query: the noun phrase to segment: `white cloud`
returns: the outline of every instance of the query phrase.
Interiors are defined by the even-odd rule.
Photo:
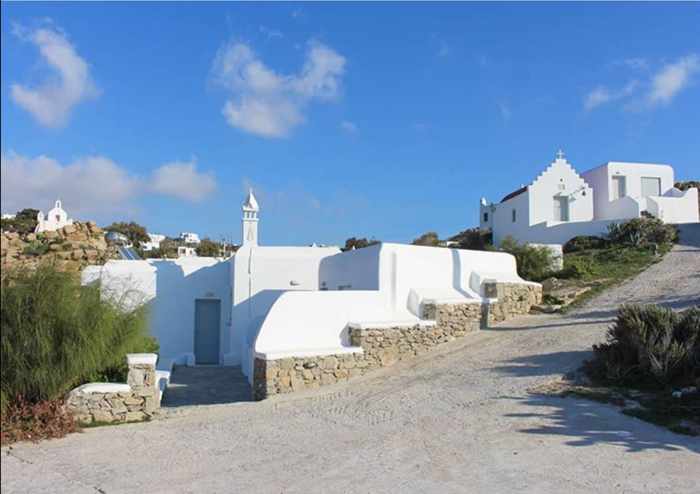
[[[499,111],[504,122],[509,122],[512,116],[512,112],[509,106],[506,102],[500,101],[497,103],[499,110]]]
[[[33,30],[28,30],[16,24],[13,31],[15,35],[36,45],[44,62],[56,72],[57,78],[49,78],[37,86],[31,87],[19,84],[11,84],[11,97],[15,103],[30,113],[42,125],[55,128],[65,125],[73,108],[81,102],[98,96],[100,92],[92,80],[88,63],[77,52],[64,33],[50,25]]]
[[[584,97],[584,108],[586,111],[590,111],[604,104],[625,98],[634,93],[638,87],[639,83],[637,80],[630,80],[624,87],[617,91],[612,91],[604,86],[598,86]]]
[[[86,219],[97,219],[109,214],[130,212],[135,208],[135,201],[152,192],[189,201],[199,201],[215,190],[216,182],[210,174],[197,172],[195,162],[172,162],[157,168],[150,177],[144,178],[134,174],[109,158],[102,156],[81,157],[67,164],[43,155],[32,158],[23,156],[13,152],[3,153],[0,160],[2,177],[1,186],[1,208],[3,212],[12,212],[29,207],[41,209],[51,205],[56,198],[60,198],[72,215]]]
[[[611,100],[611,96],[610,92],[605,86],[599,86],[585,96],[584,106],[585,111],[589,111]]]
[[[651,88],[647,96],[647,101],[652,105],[662,104],[663,105],[669,104],[677,94],[685,88],[691,82],[691,78],[700,68],[700,56],[693,54],[680,58],[677,62],[664,65],[652,78]]]
[[[276,138],[288,136],[293,129],[305,121],[304,112],[309,104],[314,101],[331,101],[338,97],[345,66],[345,58],[330,48],[318,42],[310,42],[303,67],[298,73],[289,75],[279,74],[264,64],[247,44],[238,42],[227,44],[220,48],[215,58],[212,69],[212,79],[231,92],[230,98],[225,102],[222,112],[230,125],[241,130],[265,137]]]
[[[627,111],[640,111],[649,110],[656,106],[670,104],[675,97],[692,83],[694,75],[700,71],[700,56],[696,54],[690,54],[675,61],[662,66],[654,73],[644,80],[634,79],[618,91],[614,91],[603,85],[599,85],[584,97],[584,110],[590,111],[602,105],[620,100],[624,100],[622,108]],[[637,71],[642,70],[646,71],[651,69],[652,64],[644,58],[631,58],[614,63]]]
[[[263,34],[269,39],[278,38],[282,38],[284,37],[283,33],[279,30],[271,28],[269,28],[263,25],[259,25],[259,31]]]
[[[154,171],[151,180],[151,189],[157,193],[178,198],[192,202],[198,202],[202,200],[212,193],[216,188],[216,181],[210,173],[201,173],[197,171],[196,162],[193,160],[189,162],[182,162],[176,161],[163,165]]]
[[[356,124],[352,122],[348,121],[342,121],[340,125],[342,130],[350,134],[354,134],[358,132],[358,128]]]

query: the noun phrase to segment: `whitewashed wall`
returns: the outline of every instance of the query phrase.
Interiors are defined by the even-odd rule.
[[[230,350],[224,360],[227,365],[242,365],[245,371],[248,367],[251,347],[263,319],[277,299],[286,291],[301,291],[318,290],[320,265],[322,259],[340,252],[337,247],[264,247],[248,244],[239,249],[233,259],[233,275],[232,321],[233,329],[231,335]]]
[[[507,281],[525,283],[517,274],[515,260],[511,254],[392,244],[386,243],[351,252],[342,253],[323,260],[322,280],[332,280],[332,286],[378,286],[376,290],[338,290],[298,292],[287,292],[278,297],[261,323],[250,353],[264,355],[268,358],[317,355],[348,351],[347,328],[350,323],[381,325],[413,325],[419,323],[420,306],[422,302],[456,302],[481,301],[482,284],[487,280]],[[251,358],[243,370],[250,376],[253,362]]]
[[[151,335],[157,338],[160,345],[159,367],[168,368],[170,362],[184,363],[194,363],[195,299],[217,299],[221,301],[220,340],[220,362],[226,353],[230,353],[231,313],[231,263],[219,261],[213,258],[195,258],[171,260],[124,261],[110,261],[103,266],[92,266],[85,269],[82,274],[83,283],[101,280],[104,293],[114,300],[123,300],[132,308],[135,304],[148,303],[150,314],[149,326]]]
[[[591,188],[578,174],[565,159],[556,159],[529,187],[529,193],[530,209],[529,224],[533,225],[545,222],[552,224],[560,223],[554,219],[554,196],[564,196],[569,198],[569,222],[590,221],[594,219],[593,194]]]

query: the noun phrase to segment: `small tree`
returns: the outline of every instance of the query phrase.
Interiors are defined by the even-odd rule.
[[[37,221],[37,217],[39,210],[30,208],[26,208],[16,213],[15,218],[9,219],[2,219],[0,224],[3,231],[16,232],[22,234],[33,233],[38,223]]]
[[[197,255],[201,257],[217,257],[221,254],[222,248],[221,244],[217,242],[213,241],[208,238],[203,238],[196,249]]]
[[[365,238],[360,238],[352,237],[347,239],[345,243],[345,247],[340,250],[344,251],[348,251],[353,249],[358,249],[368,247],[372,245],[375,245],[381,242],[373,238],[369,239]]]
[[[147,242],[150,240],[146,228],[132,221],[128,223],[124,222],[115,222],[104,228],[107,231],[112,231],[120,233],[126,236],[129,240],[136,248],[140,247],[142,242]]]
[[[539,281],[545,278],[551,273],[552,257],[551,251],[545,247],[536,247],[526,244],[520,244],[509,235],[500,243],[500,249],[515,256],[517,265],[517,273],[523,278],[530,281]]]
[[[478,228],[473,228],[467,229],[448,239],[451,241],[457,242],[458,248],[462,249],[479,250],[487,250],[488,248],[492,248],[492,233],[489,231],[484,232]]]
[[[423,234],[419,237],[413,240],[412,243],[413,245],[428,246],[439,246],[439,238],[436,232],[431,231]]]

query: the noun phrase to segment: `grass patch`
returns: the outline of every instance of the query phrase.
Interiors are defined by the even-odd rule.
[[[564,270],[556,274],[557,278],[569,280],[578,285],[591,287],[591,289],[577,297],[574,301],[562,308],[562,312],[566,312],[572,308],[577,307],[604,291],[629,279],[642,272],[652,265],[659,262],[672,248],[672,244],[664,244],[659,246],[656,255],[653,249],[648,247],[614,246],[569,253],[564,255]]]

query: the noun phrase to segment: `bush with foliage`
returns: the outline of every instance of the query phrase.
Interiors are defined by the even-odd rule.
[[[650,244],[669,244],[675,242],[678,237],[678,232],[675,226],[666,224],[656,218],[642,217],[633,219],[620,223],[611,223],[608,227],[608,232],[607,236],[610,242],[616,244],[637,247]]]
[[[21,234],[25,234],[34,232],[38,223],[37,220],[37,216],[40,210],[29,208],[17,212],[14,218],[0,219],[0,228],[4,231],[15,232]]]
[[[519,276],[526,280],[535,281],[540,281],[551,275],[551,267],[553,259],[551,251],[545,247],[538,247],[519,243],[508,235],[500,244],[500,250],[507,252],[515,256],[517,265],[517,269]]]
[[[593,346],[594,358],[585,364],[588,373],[595,381],[640,388],[662,389],[671,386],[684,386],[693,385],[700,376],[700,307],[695,307],[679,313],[658,305],[624,305],[619,310],[614,324],[608,331],[606,343]]]
[[[346,240],[344,248],[340,249],[343,251],[346,251],[363,248],[378,244],[381,242],[373,238],[368,239],[366,238],[361,238],[351,237]]]
[[[565,243],[563,247],[563,253],[568,253],[584,251],[584,250],[599,249],[605,248],[609,246],[609,240],[596,236],[576,236]]]
[[[470,228],[459,233],[448,239],[451,241],[457,242],[460,249],[481,250],[486,250],[492,247],[492,234],[490,231],[484,232],[477,228]]]
[[[26,270],[3,272],[0,317],[2,328],[2,339],[0,343],[0,355],[2,362],[0,389],[3,407],[18,397],[32,403],[61,398],[69,390],[98,376],[110,375],[123,381],[125,375],[119,371],[127,353],[145,351],[153,348],[153,341],[146,334],[146,306],[129,311],[123,310],[118,303],[103,299],[98,285],[81,286],[79,279],[67,273],[59,272],[52,265],[44,264],[32,271]]]
[[[132,221],[133,222],[115,222],[103,229],[106,231],[111,231],[120,233],[126,236],[134,247],[139,248],[142,242],[148,242],[150,238],[147,233],[146,228]]]
[[[205,237],[196,248],[197,255],[201,257],[218,257],[221,253],[221,244],[213,241]]]
[[[438,246],[440,241],[437,232],[427,232],[412,241],[412,245],[427,246]]]

